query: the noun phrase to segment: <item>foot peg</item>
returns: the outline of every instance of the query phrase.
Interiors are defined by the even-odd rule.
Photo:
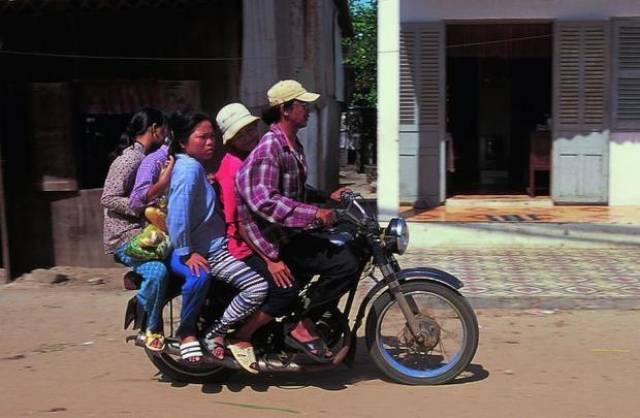
[[[136,346],[143,347],[145,346],[145,340],[144,335],[143,333],[139,333],[135,335],[130,335],[125,338],[125,342],[128,343],[133,340]]]

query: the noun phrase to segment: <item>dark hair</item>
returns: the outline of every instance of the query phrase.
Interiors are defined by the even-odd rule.
[[[280,120],[281,116],[280,105],[276,105],[271,107],[266,108],[262,113],[262,119],[268,126]],[[293,105],[294,100],[290,100],[283,104],[285,110],[289,110]]]
[[[170,154],[174,155],[180,153],[185,153],[181,145],[186,145],[190,136],[198,124],[204,121],[212,122],[211,118],[206,114],[199,112],[191,112],[183,113],[178,111],[171,115],[169,121],[169,125],[173,136],[170,148]],[[217,133],[215,126],[215,124],[211,123],[214,128],[214,133]]]
[[[144,134],[147,130],[147,129],[155,124],[158,126],[163,126],[167,121],[166,116],[159,110],[149,107],[145,107],[135,113],[120,138],[120,142],[111,155],[112,159],[114,159],[121,154],[127,148],[132,145],[137,137]]]

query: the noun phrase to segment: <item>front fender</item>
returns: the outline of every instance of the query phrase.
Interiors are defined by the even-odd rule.
[[[400,270],[396,275],[400,283],[402,283],[414,280],[420,279],[428,281],[434,281],[445,285],[452,288],[454,290],[458,290],[463,287],[463,283],[458,278],[447,272],[435,268],[427,267],[418,267],[416,268],[412,268]]]

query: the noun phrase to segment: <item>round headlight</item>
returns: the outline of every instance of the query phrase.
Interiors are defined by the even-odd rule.
[[[401,255],[406,251],[409,243],[409,233],[408,226],[405,220],[400,218],[393,218],[385,229],[384,238],[385,243],[391,252],[397,253]]]

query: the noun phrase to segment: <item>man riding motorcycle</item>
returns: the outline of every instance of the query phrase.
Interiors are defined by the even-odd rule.
[[[244,162],[236,177],[236,188],[241,201],[238,205],[239,224],[247,237],[261,254],[274,262],[271,273],[278,286],[288,288],[285,297],[269,298],[261,309],[271,317],[281,316],[288,313],[301,288],[316,274],[320,274],[319,285],[314,289],[329,289],[336,298],[348,290],[360,271],[360,262],[349,246],[337,247],[330,243],[328,239],[303,233],[291,237],[286,228],[308,228],[319,225],[332,225],[335,221],[335,215],[333,211],[304,203],[306,193],[305,184],[308,170],[303,148],[297,137],[298,130],[307,125],[309,114],[309,104],[318,99],[318,94],[309,92],[299,83],[293,80],[285,80],[277,83],[267,92],[270,106],[263,116],[263,120],[270,125],[270,129]],[[328,361],[331,356],[324,341],[317,335],[308,316],[321,315],[328,306],[314,306],[314,296],[309,294],[310,303],[303,312],[305,317],[293,326],[286,337],[287,344],[304,352],[313,359],[322,362]],[[245,327],[257,328],[272,318],[264,318],[264,322],[256,320]],[[339,201],[342,188],[330,195],[333,200]]]

